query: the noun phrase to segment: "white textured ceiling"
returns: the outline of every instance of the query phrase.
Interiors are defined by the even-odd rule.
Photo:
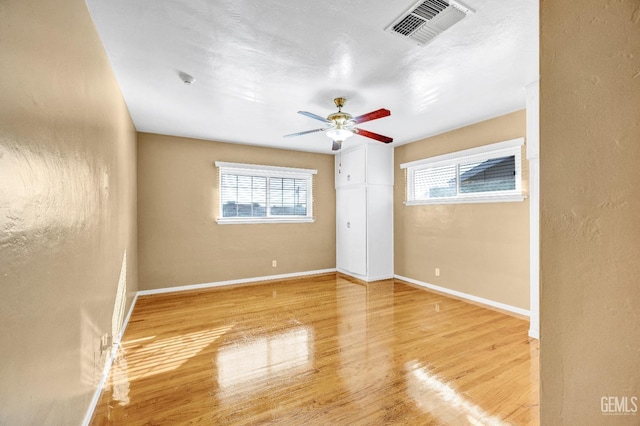
[[[442,34],[429,45],[422,47],[385,32],[384,28],[410,7],[415,1],[349,0],[302,1],[298,0],[277,0],[265,2],[229,0],[87,0],[88,6],[109,57],[134,123],[139,131],[318,152],[331,153],[331,141],[321,133],[283,139],[284,134],[322,127],[322,123],[296,113],[303,109],[325,117],[336,110],[332,98],[340,96],[348,98],[343,110],[355,116],[381,108],[390,109],[392,116],[361,124],[361,128],[393,137],[396,146],[525,107],[524,86],[537,78],[538,51],[537,0],[468,0],[464,2],[476,11]],[[181,71],[196,77],[195,84],[185,86],[177,75]],[[353,136],[346,145],[363,136]]]

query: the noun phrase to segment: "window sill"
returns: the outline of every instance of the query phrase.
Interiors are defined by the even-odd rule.
[[[427,205],[450,204],[480,203],[512,202],[520,202],[524,201],[526,197],[522,195],[506,195],[502,196],[486,196],[472,197],[448,198],[425,200],[413,200],[404,202],[404,204],[408,206],[417,205]]]
[[[220,218],[216,219],[216,222],[221,225],[234,224],[269,224],[292,223],[311,223],[315,222],[315,219],[311,217],[281,217],[277,218]]]

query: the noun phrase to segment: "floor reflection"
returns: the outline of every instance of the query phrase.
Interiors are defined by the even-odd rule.
[[[508,425],[498,418],[490,416],[479,406],[467,400],[464,396],[445,380],[429,372],[428,368],[420,366],[416,361],[405,363],[408,396],[414,400],[419,408],[425,412],[435,416],[440,424],[462,425],[463,424],[491,426],[503,426]]]
[[[122,406],[127,406],[130,402],[129,394],[130,386],[130,380],[128,370],[128,364],[125,356],[119,355],[114,361],[111,368],[112,384],[112,400]]]
[[[312,368],[313,362],[313,331],[307,327],[297,327],[288,331],[272,335],[259,337],[245,343],[239,343],[221,348],[218,353],[216,361],[217,373],[217,380],[221,397],[238,392],[250,392],[252,388],[264,388],[265,382],[269,382],[299,373]]]
[[[368,284],[356,283],[346,279],[339,279],[336,286],[336,290],[338,321],[337,327],[340,358],[339,374],[352,395],[357,395],[362,391],[363,387],[374,382],[376,389],[386,386],[385,381],[391,378],[389,371],[392,364],[391,357],[393,353],[392,349],[385,339],[380,339],[382,335],[393,335],[393,281],[385,281]]]
[[[122,404],[128,403],[125,390],[130,382],[176,370],[206,347],[226,333],[233,326],[226,326],[213,329],[186,333],[166,338],[152,337],[134,340],[123,343],[122,348],[112,367],[112,382],[114,389],[114,399]]]

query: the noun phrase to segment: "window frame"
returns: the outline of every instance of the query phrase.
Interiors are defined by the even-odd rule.
[[[474,203],[505,202],[519,202],[525,199],[522,190],[522,147],[524,143],[524,137],[506,141],[418,160],[401,164],[400,168],[406,170],[406,199],[404,204],[409,206],[414,205]],[[511,190],[470,193],[460,193],[460,184],[459,180],[460,172],[459,164],[477,161],[484,161],[507,156],[515,156],[515,189]],[[415,172],[422,170],[452,165],[456,166],[457,193],[455,196],[424,199],[415,199]]]
[[[310,223],[315,221],[313,214],[313,175],[317,174],[317,170],[313,169],[308,169],[238,163],[222,162],[216,160],[215,165],[218,169],[218,215],[215,221],[219,224],[248,224],[271,223]],[[267,216],[235,217],[223,217],[222,190],[222,174],[228,174],[257,177],[265,177],[267,182],[266,191],[266,204]],[[271,207],[269,198],[270,186],[270,178],[285,178],[306,180],[307,184],[306,205],[307,207],[305,216],[297,215],[270,215],[270,209]]]

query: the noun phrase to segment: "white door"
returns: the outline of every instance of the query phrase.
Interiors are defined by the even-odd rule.
[[[367,274],[367,255],[366,188],[362,187],[357,188],[341,189],[337,191],[337,266],[349,272],[363,276]]]
[[[350,150],[336,154],[336,189],[345,186],[360,185],[365,183],[366,165],[365,166],[366,155],[365,146],[352,150]]]

